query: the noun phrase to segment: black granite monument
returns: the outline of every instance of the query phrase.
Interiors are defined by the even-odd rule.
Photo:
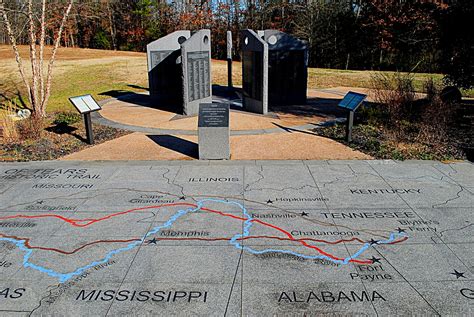
[[[273,106],[280,106],[306,103],[308,52],[308,46],[305,42],[278,30],[268,30],[255,32],[251,30],[241,30],[242,56],[243,105],[247,111],[265,114]]]
[[[210,60],[211,56],[210,30],[199,30],[191,35],[190,31],[185,30],[174,32],[147,45],[148,71],[150,94],[153,97],[160,103],[175,107],[175,112],[187,115],[197,115],[200,102],[212,102],[211,73],[211,64]]]
[[[278,30],[264,30],[263,37],[268,44],[269,57],[268,62],[268,101],[270,106],[305,104],[307,100],[307,80],[308,74],[307,70],[308,64],[308,47],[306,42]]]

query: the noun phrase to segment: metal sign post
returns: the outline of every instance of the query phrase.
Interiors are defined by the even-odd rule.
[[[73,97],[69,98],[70,102],[75,106],[79,113],[83,114],[84,117],[87,141],[88,144],[94,144],[93,131],[92,126],[91,113],[96,111],[101,110],[100,105],[95,101],[91,95],[83,95],[81,96]]]
[[[94,144],[93,132],[92,127],[91,117],[90,112],[86,113],[83,113],[84,117],[86,132],[87,140],[88,144]]]
[[[352,131],[354,116],[354,111],[349,111],[348,113],[346,129],[346,138],[347,142],[351,142],[352,140]]]
[[[232,33],[231,31],[227,31],[227,54],[228,82],[228,87],[229,89],[232,88],[233,84],[232,86]]]
[[[363,103],[367,96],[367,95],[349,91],[344,97],[338,105],[340,107],[348,110],[347,122],[346,123],[346,138],[347,142],[352,142],[352,131],[354,118],[354,114],[358,107]]]

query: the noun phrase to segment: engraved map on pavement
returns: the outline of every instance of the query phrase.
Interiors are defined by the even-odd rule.
[[[39,315],[117,315],[130,314],[231,316],[252,315],[334,315],[357,314],[373,316],[393,314],[468,315],[474,313],[474,166],[468,163],[369,161],[244,161],[240,162],[59,162],[0,164],[0,314],[20,316]]]

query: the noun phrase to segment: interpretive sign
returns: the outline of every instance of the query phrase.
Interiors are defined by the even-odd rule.
[[[92,125],[90,113],[96,111],[101,110],[100,106],[94,99],[90,94],[86,95],[83,95],[69,98],[70,101],[75,107],[84,117],[87,140],[89,144],[94,144]]]
[[[365,99],[366,99],[367,95],[350,91],[344,96],[344,97],[338,105],[340,107],[345,108],[351,111],[355,111],[362,103]]]
[[[90,94],[86,95],[85,95],[74,97],[69,98],[70,101],[81,114],[101,110],[100,106],[94,99]]]
[[[357,108],[361,105],[367,96],[367,95],[349,91],[338,105],[340,107],[348,110],[348,115],[346,129],[346,139],[349,143],[352,139],[352,130],[354,118],[354,113]]]
[[[230,159],[230,144],[229,140],[230,136],[229,121],[229,105],[220,103],[218,104],[200,104],[199,108],[198,129],[199,159]]]

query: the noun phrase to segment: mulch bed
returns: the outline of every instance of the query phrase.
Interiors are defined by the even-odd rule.
[[[408,133],[402,139],[393,137],[389,126],[369,124],[362,118],[355,122],[352,134],[353,139],[351,143],[346,142],[345,137],[345,124],[339,124],[327,127],[312,130],[318,135],[329,138],[344,144],[369,155],[377,159],[389,159],[404,160],[408,159],[453,160],[466,160],[474,161],[474,105],[470,103],[461,104],[455,116],[456,120],[450,127],[448,134],[448,140],[443,142],[429,143],[423,143]]]
[[[81,150],[91,146],[86,141],[86,134],[83,122],[79,122],[70,126],[58,126],[53,124],[49,124],[44,131],[41,139],[31,140],[24,140],[13,142],[5,142],[1,139],[0,150],[0,161],[29,161],[52,160],[57,159],[61,157]],[[125,135],[131,132],[95,124],[93,127],[94,139],[96,145]]]

